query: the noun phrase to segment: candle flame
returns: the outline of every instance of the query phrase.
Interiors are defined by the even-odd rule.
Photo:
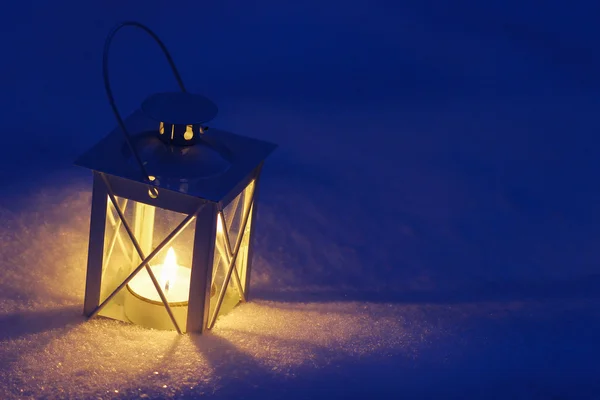
[[[160,280],[165,290],[168,291],[170,286],[173,284],[176,277],[177,261],[175,252],[171,246],[167,252],[160,276]]]

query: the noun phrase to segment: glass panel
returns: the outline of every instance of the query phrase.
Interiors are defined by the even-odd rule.
[[[236,262],[236,269],[232,271],[218,315],[221,316],[227,313],[241,301],[242,297],[241,292],[246,288],[246,271],[251,222],[251,207],[254,185],[253,181],[223,210],[223,215],[217,218],[217,234],[215,248],[212,285],[211,289],[210,314],[212,318],[217,305],[219,294],[225,284],[225,280],[232,255],[229,251],[235,251],[236,240],[242,240]],[[243,224],[243,218],[249,210],[247,223],[243,233],[240,238],[240,231]],[[229,247],[226,243],[226,236],[222,223],[225,223],[229,234]]]
[[[100,302],[102,302],[108,297],[140,262],[140,258],[135,251],[132,243],[113,204],[109,198],[105,229],[104,252],[102,276],[101,281],[101,291]],[[99,314],[118,319],[123,319],[121,315],[123,312],[114,306],[123,302],[123,294],[119,293]],[[133,217],[133,202],[117,197],[117,202],[125,217],[128,224],[132,227]]]
[[[220,291],[223,285],[226,276],[228,263],[226,257],[226,255],[223,250],[223,246],[219,244],[219,247],[215,247],[211,285],[210,302],[210,307],[209,316],[212,316],[214,313]],[[222,240],[217,240],[217,243],[222,242]]]
[[[210,302],[210,311],[209,315],[213,317],[220,293],[225,283],[225,279],[228,272],[230,258],[225,247],[223,229],[217,231],[217,236],[215,250]],[[230,311],[234,306],[238,304],[241,299],[240,292],[234,283],[236,278],[232,275],[229,280],[223,301],[219,311],[219,316],[223,315]]]
[[[236,262],[236,267],[240,277],[243,287],[245,288],[247,284],[246,280],[247,278],[247,266],[249,250],[250,236],[250,229],[252,221],[252,211],[253,206],[251,206],[248,218],[248,221],[245,228],[238,256]]]
[[[162,290],[181,329],[185,332],[193,250],[194,224],[190,223],[168,246],[164,246],[150,262],[151,269]],[[148,271],[144,268],[114,297],[100,313],[100,315],[157,329],[175,329]],[[105,248],[101,292],[102,302],[138,267],[142,260],[135,248],[114,207],[109,199],[109,207],[106,223]],[[158,208],[130,200],[117,198],[117,201],[145,257],[155,250],[163,241],[187,216],[179,213]]]
[[[227,225],[232,251],[233,251],[243,221],[242,220],[244,213],[249,206],[252,199],[254,186],[254,181],[251,181],[245,189],[230,203],[226,206],[223,212]]]

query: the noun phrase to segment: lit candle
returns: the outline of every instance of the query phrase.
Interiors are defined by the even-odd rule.
[[[125,299],[124,307],[127,318],[133,323],[156,329],[174,329],[174,326],[158,293],[147,271],[143,269],[127,284],[128,294]],[[150,267],[156,278],[179,325],[185,325],[187,313],[189,294],[191,273],[190,269],[177,264],[175,252],[172,247],[168,250],[163,264],[155,265]]]

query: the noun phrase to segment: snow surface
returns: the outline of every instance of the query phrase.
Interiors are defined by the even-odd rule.
[[[4,130],[0,159],[0,398],[350,398],[600,399],[600,271],[600,211],[598,116],[600,60],[596,4],[505,0],[495,2],[445,1],[262,2],[130,2],[18,1],[3,11],[0,107]],[[261,186],[251,300],[220,320],[210,334],[199,336],[152,331],[105,319],[84,320],[82,311],[91,188],[90,172],[71,166],[72,160],[116,125],[103,93],[100,68],[103,39],[114,23],[135,18],[155,29],[172,52],[187,85],[215,100],[221,112],[212,125],[281,144],[266,164]],[[176,87],[164,61],[152,41],[134,31],[123,32],[114,45],[111,62],[115,94],[124,113],[132,112],[148,93]]]

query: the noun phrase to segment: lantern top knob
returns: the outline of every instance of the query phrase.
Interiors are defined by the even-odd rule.
[[[179,92],[166,92],[153,94],[144,100],[141,107],[143,112],[149,117],[156,121],[170,124],[185,125],[190,125],[201,124],[210,121],[217,115],[218,109],[214,103],[206,97],[188,92],[181,91]]]

